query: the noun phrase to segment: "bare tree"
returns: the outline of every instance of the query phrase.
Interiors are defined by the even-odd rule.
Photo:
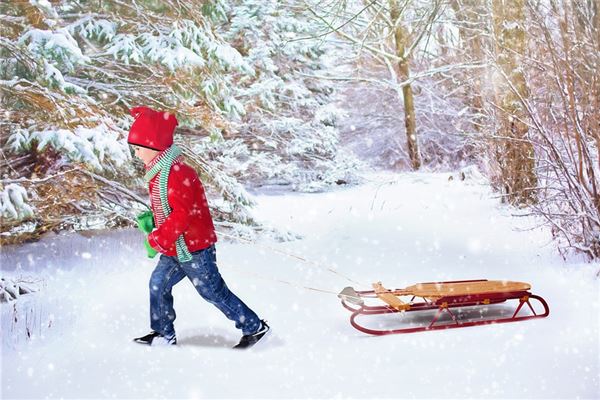
[[[360,7],[356,7],[356,3],[334,2],[328,6],[318,3],[314,5],[305,1],[306,6],[313,14],[317,20],[321,21],[326,29],[325,34],[333,34],[347,44],[352,45],[355,50],[358,64],[370,65],[371,74],[380,66],[388,72],[388,79],[382,79],[375,76],[357,76],[342,78],[362,82],[369,82],[395,91],[398,103],[402,103],[407,147],[410,164],[413,169],[419,169],[422,163],[421,156],[419,151],[417,119],[415,113],[415,102],[412,84],[417,79],[434,75],[440,71],[425,71],[411,76],[410,65],[418,46],[426,46],[426,42],[432,35],[431,28],[440,15],[444,4],[443,0],[434,0],[426,5],[410,0],[389,0],[385,2],[375,0],[363,2]]]
[[[523,61],[528,43],[525,22],[525,7],[524,0],[492,1],[496,49],[496,57],[497,69],[503,79],[497,81],[496,96],[496,104],[499,108],[496,121],[496,135],[499,139],[494,140],[494,147],[500,175],[499,179],[502,190],[506,195],[505,199],[514,204],[521,205],[533,204],[536,200],[537,179],[535,172],[535,161],[533,144],[529,141],[527,116],[521,100],[529,98],[529,91],[525,78],[523,67]]]
[[[397,0],[389,0],[391,29],[392,27],[396,54],[400,59],[398,63],[399,78],[403,81],[408,81],[410,75],[409,64],[406,54],[406,48],[408,44],[408,34],[401,20],[401,11],[400,6]],[[402,87],[402,92],[404,108],[404,116],[408,150],[413,169],[418,170],[421,164],[421,160],[418,148],[415,111],[413,96],[413,92],[410,84],[407,84]]]
[[[450,4],[455,15],[456,20],[455,24],[458,25],[460,44],[460,48],[463,52],[460,56],[470,62],[483,62],[486,58],[484,49],[489,46],[489,37],[486,30],[490,13],[485,2],[478,0],[451,0]],[[484,127],[484,98],[483,87],[484,71],[473,70],[475,71],[469,71],[468,82],[470,82],[471,90],[465,93],[472,111],[475,116],[473,119],[473,126],[476,131],[482,132]]]
[[[534,139],[538,161],[537,174],[541,183],[539,192],[540,202],[534,206],[534,213],[543,217],[552,228],[552,232],[560,241],[562,250],[575,249],[593,258],[600,258],[600,199],[599,190],[600,158],[598,152],[600,141],[600,79],[597,74],[600,63],[599,7],[596,1],[578,1],[574,2],[553,0],[541,3],[529,3],[534,43],[531,56],[526,63],[530,72],[530,85],[533,89],[533,99],[522,99],[532,123],[536,135]]]

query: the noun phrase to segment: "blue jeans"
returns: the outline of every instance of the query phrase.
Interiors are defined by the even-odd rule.
[[[260,320],[256,313],[254,312],[229,290],[218,270],[216,263],[216,250],[214,245],[205,249],[191,253],[193,257],[191,261],[180,263],[176,256],[161,255],[158,263],[151,276],[149,285],[150,289],[150,310],[151,328],[155,331],[167,336],[175,334],[173,323],[177,315],[173,307],[172,287],[187,276],[201,296],[206,300],[217,307],[227,318],[235,322],[236,328],[241,329],[244,335],[256,333],[260,326]]]

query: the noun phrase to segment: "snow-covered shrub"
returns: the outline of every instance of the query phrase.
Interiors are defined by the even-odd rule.
[[[470,182],[477,184],[489,184],[489,179],[484,176],[479,169],[477,165],[472,164],[467,166],[460,169],[459,172],[461,179]]]
[[[315,112],[314,117],[314,121],[322,124],[326,126],[338,126],[341,121],[349,115],[348,111],[341,109],[338,105],[333,103],[329,103],[319,107]]]
[[[5,277],[0,279],[0,322],[2,329],[2,341],[1,346],[4,351],[15,348],[47,333],[47,331],[61,325],[66,326],[72,326],[73,321],[63,313],[59,319],[55,317],[65,308],[65,298],[49,298],[44,296],[45,281],[39,278],[19,277]],[[62,322],[57,324],[57,319]]]
[[[39,288],[35,282],[20,279],[16,279],[0,278],[0,303],[5,302],[14,301],[22,295],[31,293],[35,292],[39,290]]]
[[[310,192],[317,192],[325,190],[335,185],[359,184],[363,180],[355,173],[364,168],[364,163],[357,159],[355,155],[347,151],[342,151],[337,152],[333,162],[326,161],[321,163],[317,162],[316,167],[310,170],[304,171],[304,179],[300,180],[296,177],[294,179],[294,188],[299,191]],[[298,176],[303,176],[302,171],[298,171],[293,175]]]
[[[19,220],[34,216],[34,208],[28,204],[29,200],[26,188],[14,183],[6,185],[0,192],[0,215],[4,218],[14,220]]]

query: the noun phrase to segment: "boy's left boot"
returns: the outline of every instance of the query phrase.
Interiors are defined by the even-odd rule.
[[[265,320],[261,320],[261,324],[257,332],[249,335],[244,335],[236,346],[234,346],[234,349],[245,349],[253,346],[269,332],[270,328],[268,324],[267,324]]]
[[[166,345],[177,345],[177,342],[175,334],[171,336],[165,336],[155,331],[153,331],[148,334],[144,336],[132,339],[137,343],[155,346]]]

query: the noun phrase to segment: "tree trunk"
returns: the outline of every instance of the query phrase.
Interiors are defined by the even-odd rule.
[[[528,99],[528,89],[522,69],[522,59],[527,47],[527,40],[524,28],[525,21],[524,12],[524,0],[492,0],[497,44],[497,65],[507,79],[502,78],[498,79],[499,91],[499,100],[502,111],[498,118],[499,122],[497,135],[501,138],[499,151],[497,153],[500,172],[500,179],[508,201],[513,204],[520,205],[531,204],[536,201],[537,178],[535,172],[535,162],[533,145],[528,139],[528,125],[524,122],[527,118],[526,113],[520,99]]]
[[[460,56],[465,58],[465,62],[479,62],[484,59],[482,34],[485,28],[484,16],[486,12],[485,4],[480,0],[453,0],[450,4],[459,22],[459,35],[461,46],[466,52]],[[482,82],[483,76],[481,71],[475,70],[468,73],[472,76],[472,89],[467,93],[469,104],[472,110],[478,117],[474,119],[473,124],[476,131],[481,132],[483,127],[484,102],[482,92]]]
[[[421,165],[421,161],[418,146],[414,102],[412,89],[410,84],[407,84],[402,87],[405,119],[405,124],[407,139],[408,151],[412,168],[417,171]],[[399,74],[401,81],[407,81],[410,76],[408,60],[403,58],[405,51],[407,36],[406,31],[402,25],[400,19],[400,9],[397,0],[389,0],[391,21],[393,25],[393,30],[395,42],[395,47],[397,56],[404,59],[398,62]]]

